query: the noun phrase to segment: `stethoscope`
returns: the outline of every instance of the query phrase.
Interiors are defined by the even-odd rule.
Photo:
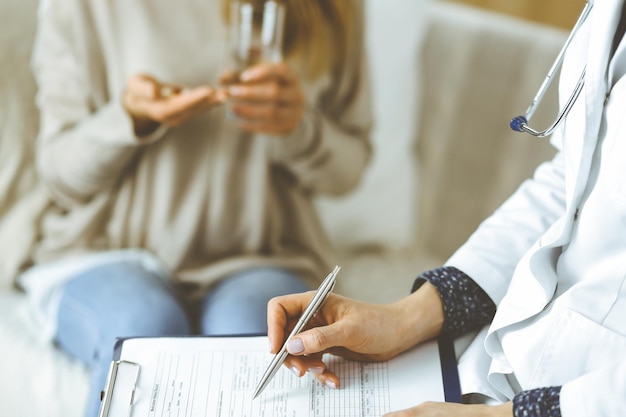
[[[564,56],[573,38],[588,16],[593,4],[587,0],[585,6],[571,32],[544,80],[533,100],[527,109],[524,116],[520,115],[512,119],[509,126],[515,131],[528,133],[536,137],[542,138],[551,135],[556,128],[558,127],[568,114],[576,101],[583,87],[586,71],[586,67],[584,67],[574,90],[552,124],[544,130],[538,131],[528,126],[528,123],[543,98],[551,83],[555,74],[561,67]]]

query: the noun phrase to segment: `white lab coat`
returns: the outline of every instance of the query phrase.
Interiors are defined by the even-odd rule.
[[[554,159],[540,166],[532,179],[522,184],[518,191],[497,210],[447,262],[470,275],[496,302],[498,309],[491,326],[479,335],[460,360],[462,391],[479,392],[502,401],[510,399],[521,390],[551,386],[563,386],[560,398],[562,417],[626,417],[626,76],[626,41],[622,42],[610,63],[609,58],[612,41],[619,19],[623,0],[596,0],[590,15],[574,40],[566,56],[559,84],[562,105],[571,93],[586,63],[587,73],[584,89],[564,124],[550,139],[559,151]],[[529,136],[518,140],[540,140]]]

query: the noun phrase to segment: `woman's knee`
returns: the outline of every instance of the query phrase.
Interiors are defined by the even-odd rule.
[[[178,335],[187,335],[190,331],[186,313],[177,300],[174,290],[167,285],[156,275],[137,264],[128,262],[121,262],[86,271],[69,281],[64,288],[60,299],[57,334],[57,340],[62,347],[74,356],[87,360],[97,355],[98,350],[112,348],[108,346],[118,337]]]
[[[258,268],[242,272],[225,279],[214,287],[203,301],[202,310],[202,332],[206,334],[228,334],[263,333],[267,331],[267,304],[270,299],[276,296],[310,290],[310,286],[299,276],[287,270],[275,268]]]
[[[113,291],[109,300],[109,305],[103,309],[103,315],[115,324],[116,329],[123,336],[159,336],[188,334],[190,330],[187,315],[185,310],[179,301],[174,287],[151,272],[141,268],[133,268],[125,278],[119,276],[111,281],[111,287]]]

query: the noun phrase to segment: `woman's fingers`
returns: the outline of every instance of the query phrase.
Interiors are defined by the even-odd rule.
[[[231,110],[237,117],[251,121],[270,121],[275,123],[288,122],[293,119],[296,110],[289,106],[271,103],[264,103],[252,104],[245,102],[233,102],[231,105]]]
[[[156,117],[158,121],[174,126],[182,123],[202,113],[220,103],[226,98],[219,95],[219,93],[208,87],[199,87],[199,88],[184,90],[180,93],[174,94],[166,98],[148,103],[150,113]]]
[[[145,74],[138,74],[129,78],[123,100],[127,112],[135,119],[147,120],[171,126],[177,126],[226,100],[228,94],[223,90],[218,90],[205,86],[188,89],[184,89],[180,86],[160,82],[153,77]]]
[[[130,95],[133,99],[140,100],[142,99],[147,100],[153,100],[158,97],[161,84],[157,80],[150,76],[145,74],[136,74],[131,76],[127,82],[126,89],[126,93]]]
[[[227,88],[228,94],[231,99],[244,102],[259,102],[290,103],[298,103],[304,101],[302,93],[297,89],[280,85],[275,82],[267,82],[256,84],[237,84]]]
[[[230,100],[231,112],[237,120],[239,128],[252,132],[269,134],[279,136],[286,136],[295,130],[299,125],[303,117],[305,99],[298,77],[285,62],[279,63],[262,63],[246,70],[240,74],[236,74],[232,71],[224,73],[220,80],[225,87]]]
[[[229,96],[231,100],[230,109],[237,119],[241,129],[256,132],[282,136],[290,133],[298,127],[304,111],[304,101],[300,93],[288,88],[278,87],[274,84],[264,84],[251,86],[236,86],[229,89]]]
[[[239,79],[241,82],[248,83],[257,83],[265,81],[276,80],[284,84],[295,84],[299,83],[299,79],[295,72],[284,62],[277,63],[263,63],[247,69],[240,74]]]
[[[294,130],[296,126],[294,123],[282,124],[279,125],[275,123],[259,122],[249,121],[241,119],[238,119],[236,123],[239,128],[246,131],[256,133],[279,137],[284,137],[289,135]]]
[[[133,107],[134,113],[151,119],[157,122],[173,126],[178,125],[224,101],[226,97],[224,93],[219,93],[208,87],[199,87],[199,88],[177,91],[173,89],[165,91],[153,99],[138,99],[133,102]]]

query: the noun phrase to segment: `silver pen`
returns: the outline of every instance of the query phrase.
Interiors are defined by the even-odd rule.
[[[269,383],[278,370],[284,362],[288,354],[286,346],[293,336],[299,333],[309,321],[314,316],[333,289],[336,282],[336,278],[341,266],[336,266],[322,282],[297,323],[287,338],[279,351],[274,357],[263,375],[253,395],[253,400],[260,394]]]

